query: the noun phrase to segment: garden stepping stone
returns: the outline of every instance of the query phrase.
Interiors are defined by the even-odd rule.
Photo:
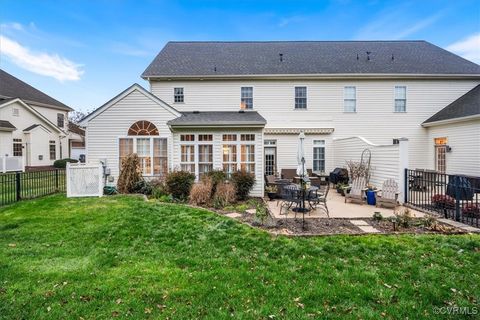
[[[256,209],[248,209],[247,208],[246,213],[251,214],[255,214],[256,213]]]
[[[241,214],[236,212],[231,212],[233,213],[224,214],[228,217],[233,218],[235,218],[233,219],[238,218],[242,216]]]
[[[362,220],[350,220],[349,222],[356,226],[369,226],[369,225],[366,221]]]
[[[357,225],[358,229],[359,227],[363,232],[368,233],[379,233],[380,231],[371,226],[367,225],[366,226],[362,225]]]

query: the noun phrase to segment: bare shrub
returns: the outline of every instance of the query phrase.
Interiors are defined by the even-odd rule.
[[[128,154],[123,160],[121,165],[121,169],[117,184],[117,188],[120,193],[132,193],[136,191],[139,182],[143,180],[140,167],[140,162],[137,154]]]
[[[202,179],[202,181],[197,183],[192,186],[190,193],[189,199],[191,204],[196,205],[204,205],[209,203],[211,199],[212,194],[212,187],[213,183],[211,178],[206,177]]]
[[[213,206],[216,208],[222,208],[229,205],[233,203],[235,203],[236,197],[236,190],[234,185],[230,183],[222,182],[221,182],[217,184],[216,191],[213,198]]]
[[[370,176],[371,172],[370,172],[368,167],[366,164],[356,161],[346,161],[350,177],[352,181],[357,178],[361,177],[365,177],[368,183]]]

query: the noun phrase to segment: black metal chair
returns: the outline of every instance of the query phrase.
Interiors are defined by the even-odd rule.
[[[279,201],[281,201],[280,206],[280,214],[282,214],[282,209],[286,207],[286,211],[285,213],[286,217],[288,215],[288,211],[295,205],[297,208],[301,203],[302,199],[299,197],[300,193],[300,190],[298,186],[294,184],[290,184],[288,185],[284,185],[282,189],[281,198]],[[296,216],[296,211],[295,213],[295,218]]]
[[[328,184],[324,185],[320,188],[318,188],[310,190],[307,199],[309,204],[312,209],[315,209],[319,208],[325,211],[327,215],[328,219],[329,217],[329,210],[327,204],[327,198],[330,187],[330,183],[326,183]]]

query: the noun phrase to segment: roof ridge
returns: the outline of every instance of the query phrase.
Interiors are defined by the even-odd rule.
[[[376,42],[381,42],[385,43],[390,42],[423,42],[430,43],[426,40],[420,39],[414,40],[238,40],[240,41],[232,40],[205,40],[207,41],[199,40],[194,40],[178,41],[174,40],[172,41],[168,41],[167,44],[170,43],[295,43],[293,42],[302,43],[328,43],[351,42],[355,43]]]

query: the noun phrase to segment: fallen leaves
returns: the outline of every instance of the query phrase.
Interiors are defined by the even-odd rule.
[[[9,247],[13,248],[17,246],[16,245],[15,243],[9,243],[8,246]]]

